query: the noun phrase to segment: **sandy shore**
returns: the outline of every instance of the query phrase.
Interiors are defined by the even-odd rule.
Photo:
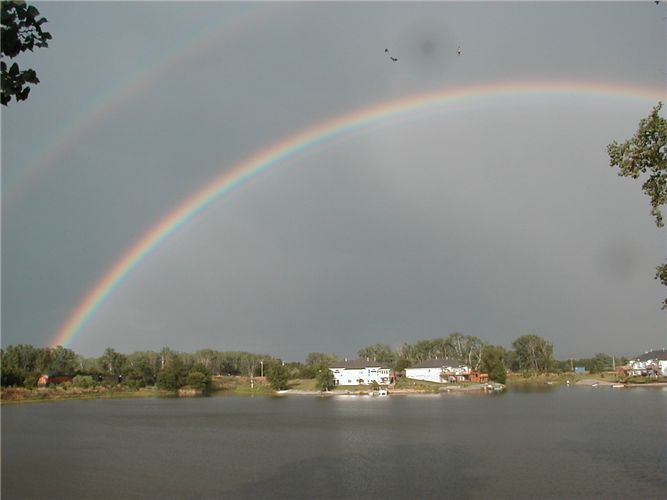
[[[458,392],[491,392],[494,390],[487,387],[487,384],[473,384],[464,386],[454,385],[439,387],[433,391],[427,391],[416,389],[389,389],[388,395],[421,395],[428,394],[437,395],[441,393]],[[300,395],[333,396],[367,396],[369,391],[361,388],[358,390],[334,390],[326,392],[290,389],[281,391],[277,391],[277,395]],[[503,388],[505,387],[499,384],[498,386]]]

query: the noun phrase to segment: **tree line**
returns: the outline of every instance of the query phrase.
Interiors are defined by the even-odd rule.
[[[575,367],[582,367],[590,373],[597,373],[608,370],[615,364],[621,365],[627,363],[627,358],[623,357],[616,358],[608,354],[600,353],[591,358],[556,360],[553,354],[553,343],[533,333],[520,336],[513,341],[511,350],[502,346],[490,344],[476,337],[456,332],[445,337],[421,340],[414,343],[404,343],[395,351],[385,344],[375,344],[361,348],[358,352],[358,357],[386,363],[399,372],[424,360],[438,358],[448,358],[477,370],[488,373],[491,380],[504,383],[508,372],[523,373],[571,372]]]
[[[252,377],[266,376],[274,389],[286,389],[288,380],[297,378],[316,379],[321,389],[330,389],[333,385],[328,365],[337,359],[335,355],[322,353],[310,353],[304,362],[285,362],[273,356],[242,351],[218,351],[207,348],[192,353],[178,352],[166,347],[159,351],[139,351],[129,354],[122,354],[109,346],[100,357],[85,357],[64,346],[50,347],[36,347],[26,344],[7,346],[0,351],[1,386],[17,386],[35,388],[41,375],[73,377],[72,384],[79,387],[89,387],[97,385],[120,385],[133,389],[154,385],[163,390],[176,390],[185,386],[205,390],[210,389],[212,377],[222,375]]]
[[[1,350],[1,376],[2,387],[13,386],[35,387],[39,378],[43,374],[74,377],[73,383],[86,387],[99,382],[106,384],[120,384],[134,389],[155,385],[159,388],[167,390],[175,390],[185,386],[206,390],[211,387],[211,376],[224,374],[235,375],[259,375],[263,370],[278,362],[272,356],[243,352],[220,352],[209,349],[202,349],[193,354],[178,352],[166,347],[159,351],[140,351],[129,354],[121,353],[112,348],[107,348],[101,357],[85,357],[63,346],[39,348],[24,344],[14,345]]]
[[[318,388],[324,390],[333,387],[332,375],[328,368],[338,357],[333,353],[310,352],[303,362],[285,362],[275,356],[239,351],[218,351],[206,348],[192,353],[177,352],[166,346],[161,351],[139,351],[124,355],[109,346],[100,357],[85,357],[63,346],[40,348],[25,344],[6,347],[0,351],[2,386],[35,387],[40,376],[44,374],[74,377],[73,383],[85,387],[97,384],[119,384],[135,389],[154,385],[161,389],[175,390],[185,386],[206,390],[210,388],[212,377],[223,375],[253,377],[266,376],[273,389],[285,389],[289,379],[316,379]],[[491,380],[504,383],[508,372],[538,373],[571,371],[577,365],[592,373],[601,372],[627,362],[627,357],[616,358],[600,352],[591,358],[556,360],[553,355],[553,343],[535,334],[522,335],[512,342],[512,349],[490,344],[476,337],[455,332],[446,337],[420,340],[413,343],[405,343],[396,349],[381,343],[366,346],[357,351],[359,358],[381,362],[399,373],[405,369],[428,359],[448,358],[489,374]]]

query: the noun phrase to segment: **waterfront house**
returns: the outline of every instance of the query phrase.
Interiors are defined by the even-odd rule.
[[[444,358],[440,359],[430,359],[419,363],[411,367],[405,369],[405,374],[406,378],[410,379],[427,381],[439,383],[446,382],[460,382],[470,379],[471,371],[470,367],[451,359]],[[480,376],[486,374],[477,374]]]
[[[634,376],[646,376],[650,375],[661,376],[667,376],[667,349],[660,349],[647,352],[634,358],[629,361],[626,369],[629,375]]]
[[[367,360],[345,360],[331,363],[329,369],[334,374],[335,385],[369,385],[374,382],[385,385],[391,383],[391,368],[385,364],[380,362]]]

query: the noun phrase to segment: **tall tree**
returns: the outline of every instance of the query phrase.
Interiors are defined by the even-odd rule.
[[[359,349],[358,356],[363,359],[367,359],[384,363],[393,364],[396,358],[395,354],[387,344],[376,344]]]
[[[115,351],[113,348],[109,347],[105,349],[103,356],[100,359],[100,363],[103,369],[103,371],[109,374],[119,375],[122,373],[126,363],[127,363],[127,357],[124,355]]]
[[[636,179],[648,173],[648,176],[642,186],[643,192],[651,198],[651,212],[658,227],[663,227],[663,216],[661,207],[667,203],[667,120],[659,115],[663,102],[659,102],[653,109],[648,117],[640,120],[638,129],[633,137],[622,143],[614,141],[607,147],[611,167],[619,167],[618,175]],[[667,287],[667,264],[657,266],[655,278]],[[667,298],[662,306],[667,308]]]
[[[3,369],[17,369],[26,372],[31,372],[36,370],[39,350],[30,345],[24,344],[19,344],[15,346],[10,345],[2,351],[2,365]]]
[[[519,366],[519,370],[525,371],[544,372],[549,370],[553,362],[553,345],[545,339],[533,334],[524,335],[516,339],[512,344],[516,354]]]
[[[27,85],[40,83],[36,73],[33,69],[21,70],[16,62],[9,67],[4,57],[14,58],[26,50],[32,51],[36,47],[48,47],[48,41],[52,38],[51,34],[42,29],[42,25],[47,22],[47,18],[41,17],[37,8],[22,1],[12,1],[2,0],[1,5],[1,43],[2,61],[0,62],[2,91],[1,96],[1,103],[6,106],[11,100],[12,96],[18,101],[27,99],[31,88]]]
[[[74,351],[59,345],[57,347],[50,350],[51,354],[48,370],[53,374],[64,375],[74,375],[78,367],[77,357]]]
[[[306,365],[302,371],[302,376],[305,378],[317,378],[317,375],[324,366],[327,370],[331,363],[337,360],[337,355],[330,353],[313,352],[308,354],[305,360],[305,365]]]

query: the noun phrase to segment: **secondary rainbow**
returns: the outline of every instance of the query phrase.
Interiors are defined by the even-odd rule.
[[[279,12],[274,6],[259,6],[249,3],[243,6],[243,10],[227,17],[212,29],[198,34],[180,45],[170,49],[150,64],[130,74],[98,95],[78,112],[59,124],[53,136],[44,144],[35,150],[28,162],[13,175],[3,178],[3,206],[5,213],[14,206],[28,186],[42,175],[64,154],[79,143],[87,131],[103,122],[130,100],[140,95],[165,74],[173,71],[181,65],[215,48],[249,30],[261,28],[262,23],[274,21]]]
[[[348,135],[360,129],[411,113],[438,110],[454,103],[463,103],[483,98],[524,97],[528,96],[581,97],[633,100],[647,105],[646,114],[658,100],[664,100],[664,89],[626,84],[613,84],[602,82],[580,81],[553,82],[549,81],[495,82],[489,84],[442,89],[378,103],[317,124],[276,143],[238,163],[188,198],[143,235],[99,280],[84,296],[54,337],[52,345],[70,345],[100,307],[137,266],[180,228],[186,224],[221,197],[282,162],[304,151],[343,135]]]

